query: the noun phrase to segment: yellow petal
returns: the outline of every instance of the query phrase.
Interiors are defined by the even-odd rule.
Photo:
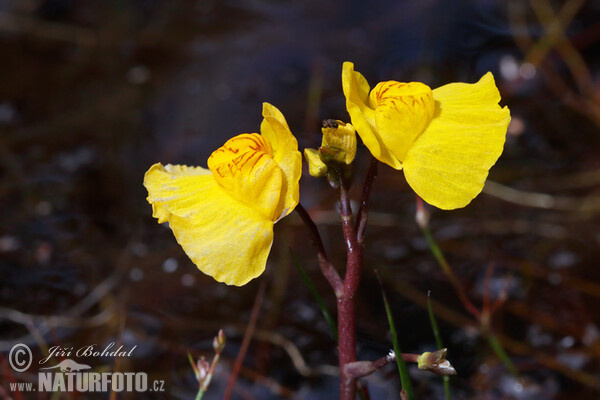
[[[287,215],[295,208],[299,201],[299,181],[302,170],[302,158],[301,154],[298,150],[297,140],[292,134],[284,117],[280,111],[275,107],[268,103],[263,103],[263,120],[261,124],[261,135],[270,143],[273,150],[273,159],[279,166],[283,173],[283,180],[280,199],[277,209],[276,221],[277,220]]]
[[[477,83],[473,84],[464,83],[460,82],[456,83],[451,83],[434,89],[434,97],[438,99],[444,98],[445,105],[467,105],[471,106],[497,104],[500,100],[500,94],[495,84],[494,78],[492,72],[487,72]],[[465,99],[465,95],[470,96]]]
[[[323,158],[326,161],[334,161],[350,165],[355,158],[357,146],[356,132],[354,127],[349,123],[345,123],[339,120],[326,120],[322,129],[323,137],[321,147],[319,151],[322,157],[327,154],[331,159]]]
[[[320,159],[319,152],[315,149],[309,148],[305,148],[304,151],[305,158],[308,165],[309,170],[309,174],[314,177],[321,177],[325,175],[328,171],[328,166]]]
[[[354,65],[350,62],[344,62],[342,73],[342,82],[343,90],[346,100],[346,107],[351,119],[352,124],[356,129],[362,140],[374,157],[380,161],[385,163],[396,169],[402,169],[402,163],[388,150],[376,129],[375,110],[369,107],[369,86],[365,78],[358,72],[354,71]]]
[[[280,212],[277,208],[279,203],[282,186],[282,170],[272,158],[273,152],[269,143],[265,138],[258,134],[242,134],[228,140],[223,146],[212,153],[208,160],[208,166],[214,175],[214,179],[221,185],[230,196],[262,213],[267,219],[276,220]]]
[[[400,161],[404,160],[407,152],[415,140],[423,131],[432,119],[435,106],[431,89],[425,84],[417,82],[408,83],[392,81],[380,82],[370,93],[370,105],[375,108],[375,118],[377,131],[387,149]]]
[[[435,117],[409,150],[404,161],[404,171],[407,181],[416,193],[427,202],[441,209],[453,209],[463,207],[479,194],[483,188],[489,170],[495,163],[503,149],[507,127],[510,121],[510,113],[507,107],[501,108],[498,104],[500,96],[492,75],[488,72],[477,84],[453,83],[432,91],[436,104]]]
[[[149,194],[148,200],[152,205],[159,222],[167,221],[177,240],[188,256],[197,266],[203,272],[226,284],[240,286],[261,274],[264,270],[273,238],[273,221],[267,219],[255,209],[238,201],[226,194],[224,190],[215,180],[208,170],[196,167],[177,166],[154,164],[146,174],[144,182]]]
[[[193,183],[200,179],[213,179],[209,170],[199,167],[192,167],[177,165],[168,165],[164,166],[159,163],[155,163],[146,173],[144,179],[144,186],[149,190],[148,202],[153,206],[153,217],[157,218],[159,223],[167,222],[173,212],[170,206],[174,200],[177,204],[177,212],[179,216],[187,216],[186,210],[194,206],[194,200],[180,198],[180,193],[174,193],[173,188],[164,185],[163,182],[168,175],[169,179],[177,180],[177,185],[184,193],[190,190],[190,182]],[[160,200],[161,207],[156,206]]]

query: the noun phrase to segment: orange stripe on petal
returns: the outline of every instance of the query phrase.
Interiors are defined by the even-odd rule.
[[[282,183],[281,170],[273,158],[272,147],[266,139],[257,133],[239,135],[227,141],[223,146],[212,153],[208,160],[208,166],[218,184],[232,197],[255,208],[269,219],[274,220]]]

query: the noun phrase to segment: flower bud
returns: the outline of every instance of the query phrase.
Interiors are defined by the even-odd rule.
[[[418,226],[422,229],[426,229],[428,226],[430,215],[429,211],[425,207],[423,200],[417,196],[415,220]]]
[[[307,147],[304,151],[305,158],[307,162],[309,169],[309,174],[314,177],[321,177],[327,174],[328,170],[327,166],[321,159],[318,151]]]
[[[210,364],[203,358],[205,357],[201,357],[197,362],[197,378],[201,385],[202,384],[206,378],[210,370]]]
[[[357,146],[357,141],[354,127],[349,123],[344,123],[343,121],[330,119],[324,121],[322,129],[323,137],[321,146],[319,149],[319,154],[323,162],[333,161],[350,165],[355,157]]]
[[[418,366],[419,369],[428,370],[436,374],[441,375],[456,375],[456,370],[452,366],[448,360],[446,360],[447,349],[444,348],[434,352],[425,352],[417,358]]]
[[[374,364],[370,361],[358,361],[356,362],[351,362],[344,365],[344,372],[349,376],[355,378],[366,376],[371,374],[376,371]]]
[[[213,346],[215,353],[220,354],[224,348],[226,343],[226,336],[223,330],[221,329],[220,329],[217,336],[213,338]]]

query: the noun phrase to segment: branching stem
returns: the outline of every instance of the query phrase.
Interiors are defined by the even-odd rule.
[[[363,189],[361,203],[359,210],[358,210],[356,223],[357,239],[360,244],[362,244],[364,240],[364,237],[367,220],[367,212],[370,195],[371,188],[374,181],[377,175],[378,160],[373,157],[372,156],[370,165],[363,185]]]
[[[308,229],[313,244],[316,248],[318,253],[318,260],[323,274],[333,289],[338,299],[343,295],[343,284],[340,276],[331,262],[328,257],[323,244],[320,234],[316,225],[308,213],[300,203],[295,208]]]

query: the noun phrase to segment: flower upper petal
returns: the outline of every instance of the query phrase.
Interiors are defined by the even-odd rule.
[[[365,78],[358,72],[354,71],[354,65],[350,62],[344,62],[342,73],[342,82],[343,90],[346,100],[346,107],[352,122],[364,143],[376,159],[389,165],[396,169],[402,169],[402,164],[388,149],[376,129],[375,110],[369,106],[369,86]]]
[[[491,72],[487,72],[477,83],[473,84],[458,82],[445,85],[438,88],[434,89],[434,97],[438,100],[443,98],[446,105],[463,106],[473,107],[479,105],[497,105],[501,98],[498,90],[495,84],[494,77]]]
[[[226,284],[241,286],[261,274],[264,270],[273,239],[273,222],[254,208],[229,196],[208,170],[197,167],[178,166],[155,164],[147,172],[143,182],[149,193],[148,200],[153,205],[154,215],[161,222],[168,222],[178,242],[192,261],[196,264],[201,271]]]
[[[507,107],[501,108],[498,104],[500,96],[492,75],[489,71],[476,84],[454,83],[432,90],[436,104],[435,117],[409,150],[404,161],[404,170],[407,181],[416,193],[427,202],[441,209],[453,209],[465,206],[482,191],[489,170],[495,163],[502,152],[508,125],[510,121],[510,113]]]
[[[273,159],[279,166],[283,174],[280,200],[275,213],[275,221],[291,213],[299,201],[299,181],[302,170],[302,158],[301,154],[298,150],[298,144],[296,139],[292,134],[284,117],[280,111],[275,107],[268,103],[263,103],[263,120],[261,124],[261,134],[270,144],[273,150]]]
[[[242,134],[228,140],[223,146],[212,153],[208,160],[208,167],[214,173],[214,178],[225,190],[228,195],[262,213],[265,217],[274,221],[278,218],[279,214],[278,206],[281,196],[283,180],[283,171],[273,159],[273,151],[268,141],[259,134]]]
[[[435,105],[431,89],[427,85],[417,82],[404,83],[404,82],[389,81],[377,84],[370,94],[370,105],[375,108],[375,118],[377,131],[387,149],[400,161],[403,161],[408,150],[412,145],[415,139],[422,133],[433,117]]]

